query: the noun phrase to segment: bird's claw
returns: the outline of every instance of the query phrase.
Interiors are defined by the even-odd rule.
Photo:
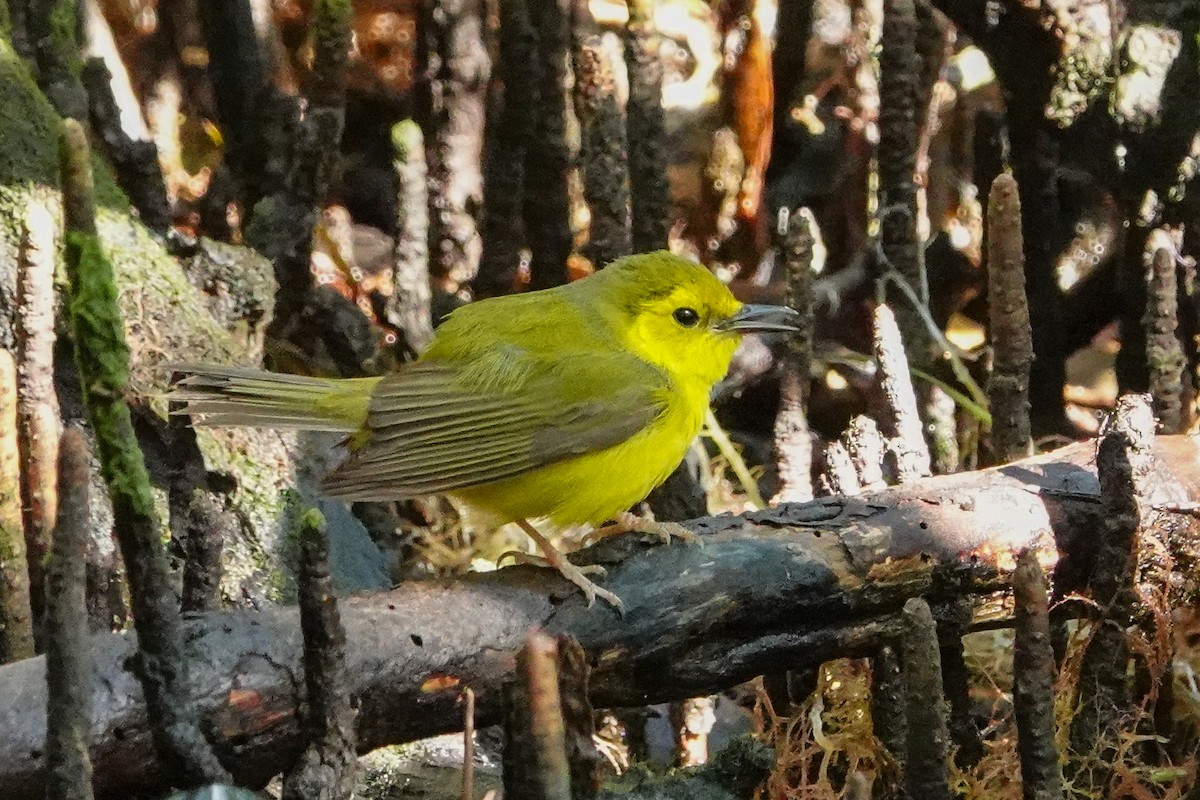
[[[607,576],[607,569],[600,565],[575,565],[563,558],[554,559],[518,551],[507,551],[500,556],[496,563],[510,557],[516,564],[526,564],[553,569],[580,589],[585,596],[589,608],[593,606],[596,598],[599,597],[613,606],[624,616],[624,604],[617,595],[599,586],[586,576],[591,575],[601,578]]]
[[[584,537],[583,545],[589,545],[608,537],[631,532],[653,535],[663,540],[663,544],[670,544],[673,537],[685,543],[703,547],[703,539],[699,535],[680,524],[675,522],[659,522],[642,518],[630,512],[623,512],[615,516],[613,523],[593,530]]]

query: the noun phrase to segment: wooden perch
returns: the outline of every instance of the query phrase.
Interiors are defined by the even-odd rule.
[[[571,635],[582,645],[592,668],[589,695],[598,706],[640,705],[705,694],[765,672],[804,668],[838,655],[869,654],[897,635],[899,612],[910,597],[924,596],[934,609],[969,592],[1002,599],[1020,550],[1033,549],[1043,564],[1056,563],[1053,578],[1058,592],[1073,590],[1090,574],[1096,535],[1104,516],[1094,469],[1095,443],[1083,443],[996,469],[931,478],[891,489],[691,522],[706,544],[649,545],[635,535],[620,536],[577,554],[578,559],[609,567],[605,584],[627,602],[625,618],[604,607],[587,608],[581,595],[550,571],[520,566],[448,582],[414,581],[387,593],[354,598],[340,604],[347,635],[346,670],[351,692],[359,700],[358,739],[361,751],[460,728],[463,687],[474,689],[480,725],[493,724],[501,711],[501,686],[530,627]],[[303,697],[302,640],[296,608],[197,614],[186,620],[193,696],[219,755],[241,784],[254,785],[287,768],[302,745],[298,718]],[[164,786],[168,777],[155,761],[139,680],[132,671],[135,638],[129,633],[93,637],[93,756],[97,797],[119,797]],[[0,666],[0,796],[10,800],[40,797],[44,790],[45,670],[42,658]],[[1144,523],[1167,531],[1179,573],[1169,592],[1191,593],[1200,520],[1190,509],[1200,495],[1200,440],[1164,435],[1155,442]],[[981,614],[998,606],[981,602]]]

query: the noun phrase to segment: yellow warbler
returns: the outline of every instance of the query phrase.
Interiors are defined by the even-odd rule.
[[[452,495],[498,523],[516,521],[540,546],[547,562],[583,590],[590,605],[597,594],[620,608],[620,598],[592,583],[584,574],[601,570],[572,566],[528,520],[543,518],[559,526],[600,523],[618,516],[624,527],[669,535],[670,529],[631,523],[623,513],[669,476],[700,429],[713,385],[726,373],[741,332],[792,329],[797,315],[786,307],[742,305],[719,280],[701,266],[662,251],[623,258],[591,276],[558,288],[479,301],[455,310],[437,330],[434,341],[420,359],[385,377],[356,379],[311,378],[240,368],[189,365],[172,395],[199,424],[256,426],[346,432],[349,457],[322,482],[328,496],[350,500],[390,500],[439,493]]]

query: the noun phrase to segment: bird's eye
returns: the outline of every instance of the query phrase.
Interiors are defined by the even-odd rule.
[[[673,313],[673,318],[681,325],[688,328],[696,326],[700,319],[698,312],[691,308],[683,307],[676,309]]]

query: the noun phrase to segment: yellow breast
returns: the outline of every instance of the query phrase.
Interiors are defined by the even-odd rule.
[[[673,385],[662,390],[663,413],[639,433],[615,446],[545,466],[524,474],[485,485],[459,490],[453,494],[470,506],[485,513],[497,523],[523,519],[549,518],[555,525],[562,527],[585,524],[597,525],[630,508],[666,479],[683,458],[702,425],[708,405],[708,391],[700,386],[685,388]]]

